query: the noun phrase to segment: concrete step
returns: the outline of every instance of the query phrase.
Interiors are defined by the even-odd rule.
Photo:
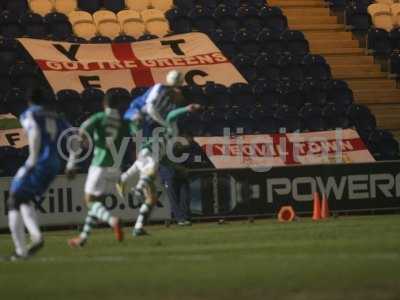
[[[377,104],[373,105],[368,105],[369,108],[376,118],[378,127],[393,130],[399,130],[400,128],[400,120],[399,116],[400,114],[400,104]]]
[[[381,72],[381,66],[376,64],[361,64],[356,66],[352,65],[339,65],[335,64],[333,65],[329,65],[331,66],[331,70],[339,73],[344,72],[351,72],[355,71],[360,72]]]
[[[329,48],[313,47],[313,45],[310,46],[310,50],[313,54],[326,55],[342,55],[346,54],[351,55],[364,55],[364,53],[363,49],[359,48]]]
[[[349,79],[347,80],[346,80],[349,86],[353,91],[353,92],[374,89],[394,89],[396,88],[396,84],[394,80],[384,79]]]
[[[374,62],[373,57],[371,56],[364,56],[360,55],[358,56],[350,55],[342,56],[338,55],[336,56],[326,56],[325,58],[328,63],[332,66],[333,65],[352,65],[369,64],[373,64]]]
[[[332,76],[336,79],[344,80],[349,79],[363,79],[380,78],[382,79],[387,77],[386,73],[374,71],[361,71],[354,69],[353,70],[339,71],[332,70]]]
[[[314,31],[309,31],[304,33],[307,39],[314,40],[333,40],[337,41],[352,40],[352,34],[351,32],[341,31],[323,31],[317,32],[319,31],[312,32]]]
[[[292,16],[329,16],[330,12],[329,8],[308,8],[308,9],[293,7],[287,7],[282,9],[284,14],[289,18]]]
[[[344,30],[344,26],[341,24],[292,24],[294,25],[290,25],[290,29],[304,31],[320,32],[323,31],[342,31]]]
[[[337,24],[337,17],[333,16],[289,16],[288,19],[289,26],[297,24],[309,25],[314,24]]]
[[[328,7],[328,5],[326,2],[317,0],[303,0],[299,1],[293,0],[271,0],[267,3],[271,6],[278,6],[282,8],[290,8],[294,7],[301,8],[319,8]]]
[[[359,47],[359,45],[358,41],[354,40],[328,40],[318,39],[312,38],[314,39],[308,39],[308,40],[310,44],[313,48],[357,48]]]
[[[354,96],[357,101],[358,102],[372,104],[400,104],[400,89],[374,89],[368,88],[370,89],[357,90],[353,90]]]

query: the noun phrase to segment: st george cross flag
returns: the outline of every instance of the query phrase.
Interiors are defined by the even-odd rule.
[[[186,84],[194,83],[200,85],[210,82],[214,82],[228,86],[233,83],[246,81],[237,70],[205,34],[199,33],[189,33],[151,40],[131,43],[93,44],[80,44],[23,38],[18,39],[37,63],[55,92],[64,89],[72,89],[80,92],[89,86],[105,90],[115,87],[130,89],[134,87],[147,87],[157,83],[163,83],[168,72],[174,69],[184,72]]]

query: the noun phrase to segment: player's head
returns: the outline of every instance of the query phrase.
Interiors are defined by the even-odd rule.
[[[173,87],[178,87],[182,85],[184,80],[183,75],[182,73],[176,70],[169,71],[166,77],[166,85]]]

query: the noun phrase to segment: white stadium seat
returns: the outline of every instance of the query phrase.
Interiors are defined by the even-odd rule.
[[[55,0],[54,3],[55,10],[60,13],[67,15],[71,12],[77,10],[77,0]]]
[[[117,16],[112,11],[104,10],[98,10],[100,11],[96,11],[93,15],[93,19],[96,25],[99,34],[105,36],[106,36],[112,39],[119,35],[121,31],[121,27],[117,19]]]
[[[40,14],[38,15],[44,16],[53,11],[54,7],[54,5],[53,1],[49,0],[30,0],[29,2],[29,6],[31,10],[35,13]]]
[[[128,9],[131,10],[136,10],[140,12],[141,11],[149,8],[151,4],[150,0],[125,0],[125,4]]]
[[[83,11],[72,11],[68,16],[71,23],[75,34],[76,36],[84,38],[88,40],[93,37],[97,34],[97,29],[92,17],[92,15],[87,12]]]
[[[147,32],[161,37],[167,34],[170,30],[168,21],[166,20],[163,12],[159,10],[155,9],[149,9],[141,12],[142,18],[145,24]]]
[[[137,38],[141,36],[145,31],[145,25],[139,12],[132,10],[122,10],[124,11],[120,11],[117,15],[118,20],[121,26],[122,31],[127,35],[133,36],[133,37]]]
[[[375,27],[378,28],[384,29],[389,32],[393,27],[392,12],[391,14],[390,6],[385,4],[381,4],[375,3],[377,4],[372,4],[368,6],[368,12],[371,16],[372,21]]]

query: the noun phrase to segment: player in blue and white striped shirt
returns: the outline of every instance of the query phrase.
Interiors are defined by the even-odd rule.
[[[35,90],[32,95],[29,101],[29,107],[20,117],[20,121],[27,135],[29,147],[29,156],[25,163],[18,171],[11,184],[10,191],[10,196],[8,200],[8,209],[9,225],[15,247],[15,254],[9,258],[12,260],[24,259],[32,255],[43,246],[43,239],[37,221],[35,210],[30,204],[30,202],[43,195],[60,170],[61,166],[61,159],[58,152],[58,141],[61,134],[71,126],[54,112],[47,108],[47,104],[49,104],[40,90]],[[24,224],[30,234],[31,244],[27,246],[25,243],[25,231]]]

